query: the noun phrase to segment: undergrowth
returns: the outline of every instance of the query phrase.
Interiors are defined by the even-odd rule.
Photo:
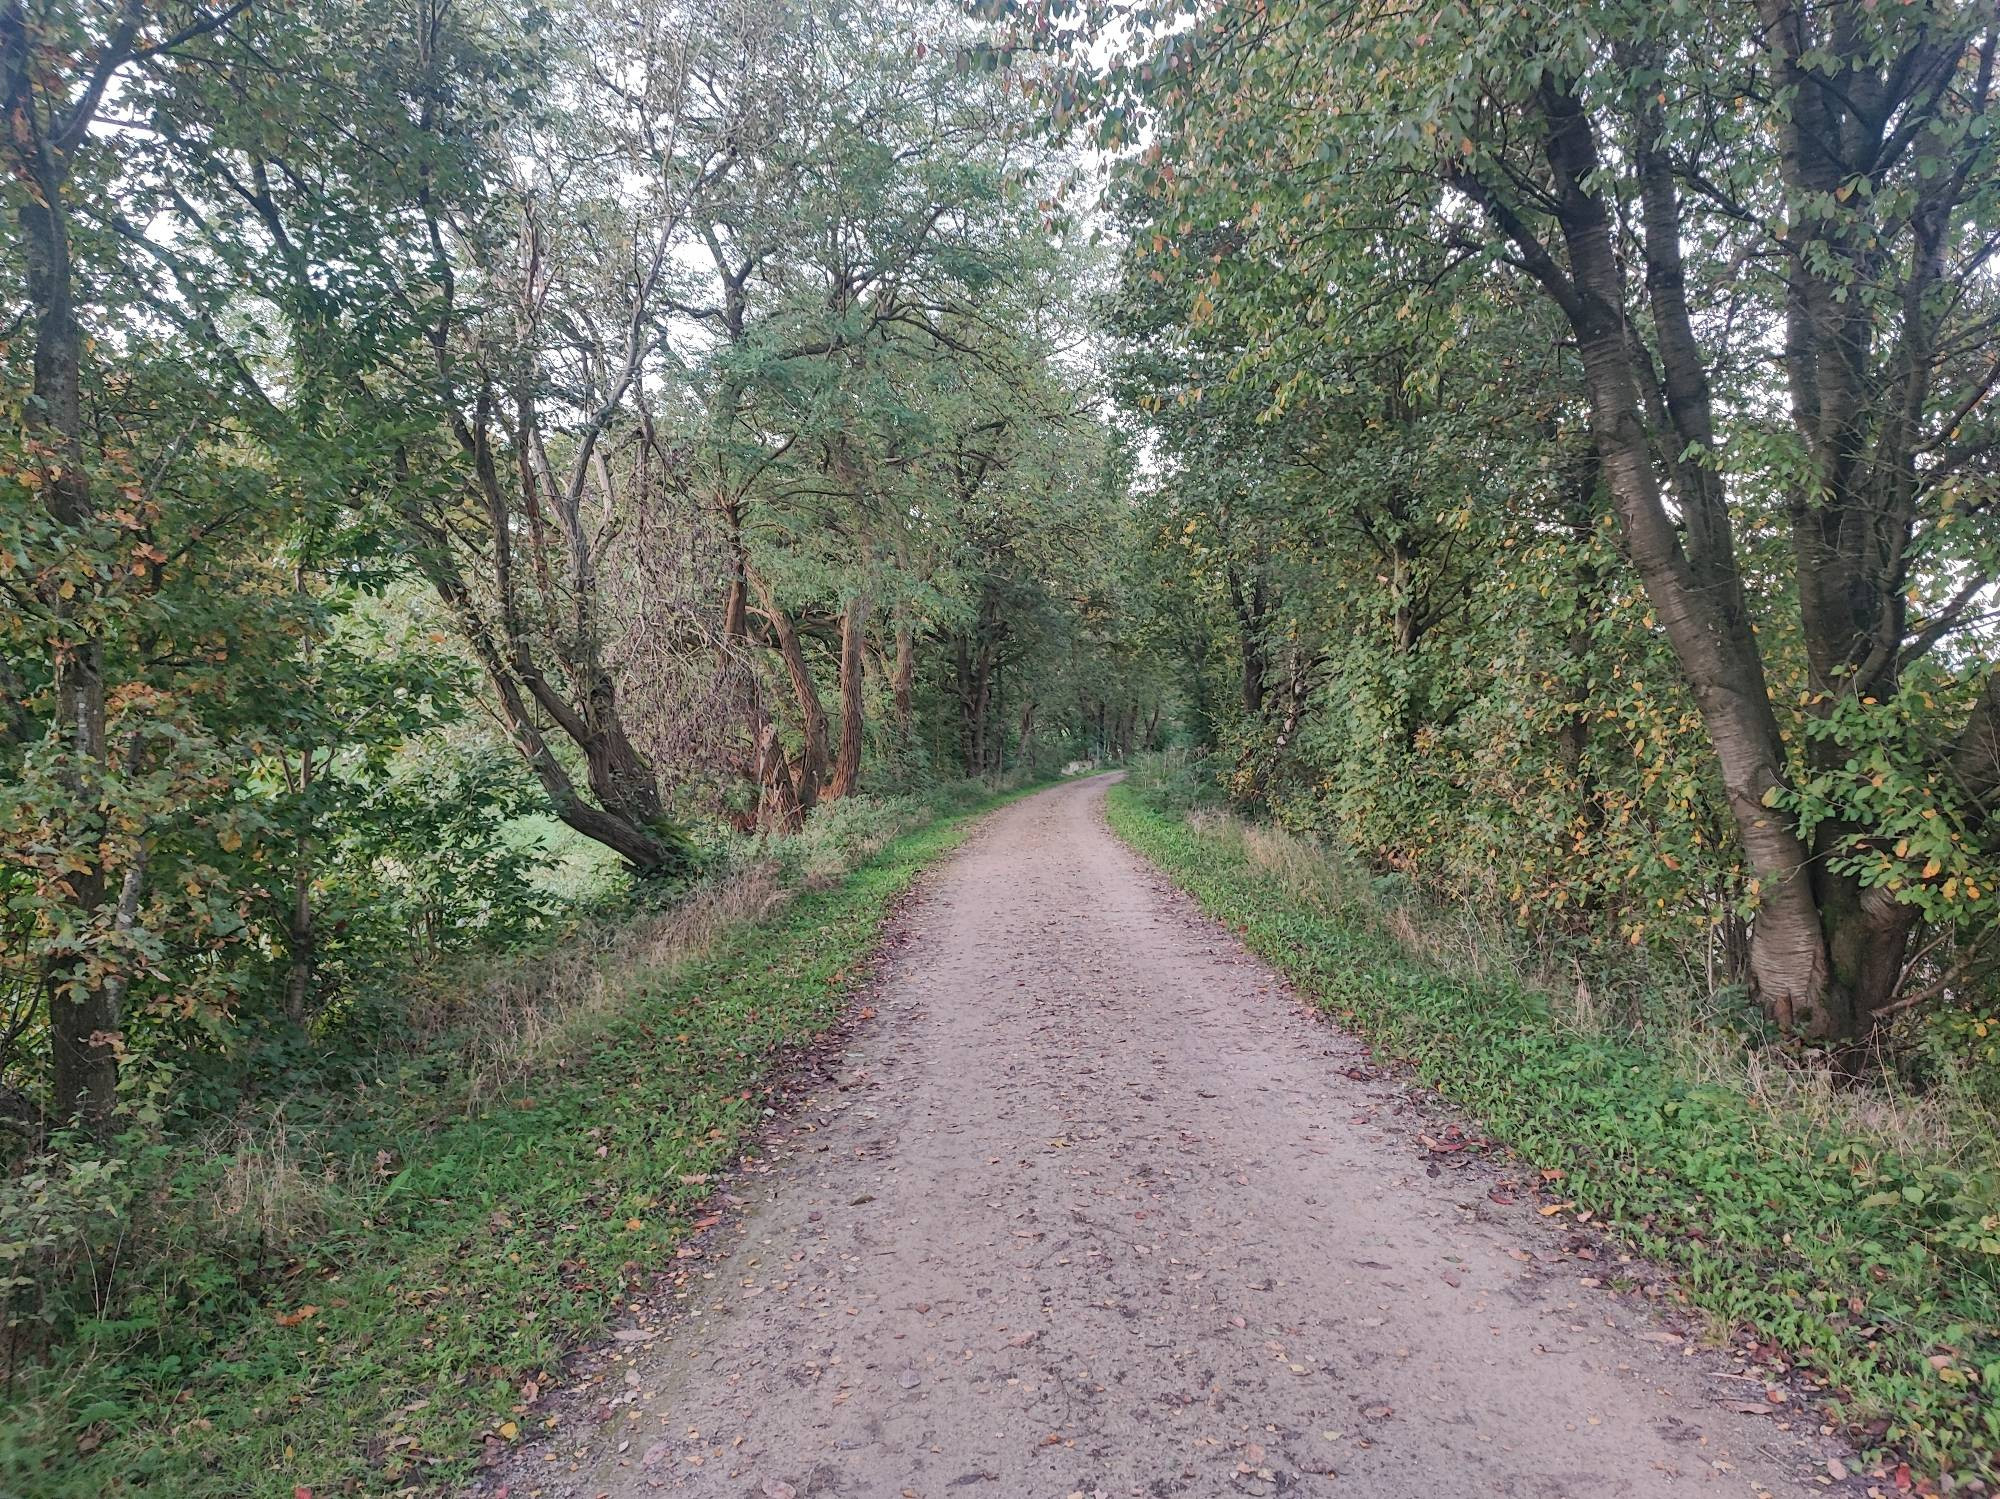
[[[551,953],[463,970],[435,993],[416,996],[395,1048],[308,1072],[302,1086],[199,1128],[139,1127],[107,1162],[53,1158],[12,1207],[49,1242],[0,1245],[0,1275],[66,1245],[65,1274],[30,1320],[47,1338],[41,1357],[17,1357],[0,1426],[0,1493],[43,1499],[96,1499],[138,1491],[198,1499],[277,1493],[439,1492],[463,1478],[488,1444],[518,1441],[564,1352],[599,1333],[650,1268],[670,1263],[718,1172],[733,1163],[764,1111],[774,1064],[837,1022],[893,898],[969,831],[969,815],[1003,799],[966,791],[950,797],[852,804],[795,839],[734,849],[719,877],[671,910],[586,931]]]
[[[1468,1111],[1535,1165],[1561,1173],[1562,1196],[1612,1225],[1641,1252],[1673,1268],[1690,1301],[1726,1325],[1747,1327],[1806,1361],[1827,1383],[1838,1413],[1869,1446],[1903,1451],[1949,1486],[2000,1478],[2000,1188],[1991,1136],[1942,1154],[1922,1148],[1928,1132],[1870,1130],[1861,1109],[1830,1104],[1826,1084],[1779,1083],[1776,1064],[1694,1057],[1680,1044],[1657,1050],[1629,1030],[1590,1022],[1588,998],[1561,998],[1500,962],[1484,962],[1409,906],[1378,898],[1365,877],[1303,841],[1165,802],[1127,782],[1110,792],[1112,828],[1323,1007]]]

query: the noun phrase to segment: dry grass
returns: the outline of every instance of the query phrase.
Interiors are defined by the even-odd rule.
[[[223,1164],[209,1187],[205,1207],[208,1220],[239,1237],[281,1243],[325,1225],[333,1209],[331,1199],[332,1177],[307,1168],[305,1160],[315,1155],[310,1137],[295,1137],[282,1111],[251,1129],[238,1122],[204,1142],[208,1154]]]
[[[2000,1123],[1949,1075],[1918,1092],[1886,1067],[1863,1086],[1781,1052],[1746,1047],[1728,1029],[1711,1023],[1722,1001],[1703,965],[1689,965],[1669,976],[1635,956],[1621,964],[1595,964],[1467,906],[1439,907],[1419,897],[1387,894],[1350,860],[1311,838],[1206,808],[1187,814],[1199,834],[1225,842],[1266,874],[1284,898],[1323,912],[1338,912],[1345,921],[1390,940],[1423,963],[1466,984],[1506,983],[1545,997],[1553,1024],[1574,1034],[1639,1039],[1691,1083],[1727,1088],[1753,1100],[1774,1131],[1804,1140],[1834,1135],[1871,1141],[1907,1159],[1967,1167]]]
[[[635,988],[668,980],[681,966],[706,954],[727,931],[773,916],[800,889],[821,890],[832,887],[904,833],[939,816],[939,807],[918,798],[853,798],[820,809],[801,833],[741,846],[736,867],[690,893],[667,911],[585,926],[545,953],[489,961],[440,973],[415,997],[408,1023],[419,1048],[448,1048],[463,1086],[463,1107],[474,1112],[531,1073],[542,1059],[596,1030]]]
[[[438,1043],[450,1039],[467,1110],[476,1109],[533,1071],[539,1061],[594,1029],[638,987],[670,978],[682,965],[707,953],[726,931],[768,918],[792,896],[774,863],[763,860],[698,889],[670,910],[584,928],[556,947],[531,957],[499,960],[452,974],[447,988],[431,990],[427,1006],[411,1016],[417,1034]]]

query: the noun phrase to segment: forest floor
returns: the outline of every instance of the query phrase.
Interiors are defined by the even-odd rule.
[[[1241,1494],[1516,1495],[1542,1499],[1865,1492],[1852,1460],[1810,1413],[1708,1348],[1648,1267],[1538,1210],[1537,1178],[1314,1012],[1106,829],[1103,777],[1056,787],[1000,810],[899,915],[853,1029],[800,1075],[704,1236],[688,1243],[616,1339],[580,1359],[552,1434],[481,1485],[487,1494],[1002,1499]]]

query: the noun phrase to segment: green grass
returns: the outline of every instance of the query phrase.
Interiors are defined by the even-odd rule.
[[[1503,980],[1465,981],[1422,961],[1324,887],[1275,880],[1226,821],[1191,822],[1124,783],[1109,795],[1112,828],[1327,1010],[1473,1115],[1535,1166],[1559,1172],[1562,1198],[1608,1222],[1644,1254],[1672,1268],[1690,1301],[1729,1327],[1748,1327],[1802,1359],[1826,1382],[1839,1412],[1870,1445],[1908,1453],[1922,1473],[1994,1480],[2000,1473],[2000,1207],[1992,1177],[1904,1161],[1873,1142],[1782,1119],[1745,1092],[1690,1080],[1629,1038],[1588,1033],[1555,1023],[1547,998]]]
[[[348,1099],[296,1099],[309,1149],[267,1120],[237,1157],[156,1146],[148,1198],[131,1211],[123,1257],[101,1306],[78,1319],[45,1367],[17,1380],[0,1421],[0,1493],[43,1499],[91,1499],[139,1491],[183,1498],[440,1490],[466,1475],[484,1437],[510,1439],[537,1419],[520,1386],[555,1369],[560,1354],[597,1335],[650,1270],[670,1265],[710,1189],[695,1179],[730,1167],[765,1109],[774,1064],[839,1021],[895,897],[970,832],[973,817],[1007,797],[996,797],[895,839],[837,884],[808,884],[769,921],[724,930],[710,949],[629,993],[481,1106],[445,1053],[400,1064]],[[249,1162],[267,1234],[261,1241],[197,1221]]]

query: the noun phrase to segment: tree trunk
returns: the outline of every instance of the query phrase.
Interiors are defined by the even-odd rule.
[[[1240,699],[1245,713],[1257,717],[1263,710],[1267,667],[1262,636],[1262,617],[1265,610],[1264,587],[1260,576],[1247,593],[1233,563],[1225,566],[1226,588],[1238,626],[1239,680]]]
[[[838,748],[827,796],[834,800],[852,794],[857,788],[862,756],[864,727],[863,695],[866,601],[859,591],[850,597],[843,612],[839,674],[841,722]]]
[[[891,676],[891,689],[895,727],[899,741],[907,742],[911,731],[915,661],[913,632],[907,625],[899,623],[896,630],[894,664]]]
[[[304,1023],[312,984],[316,953],[316,930],[312,900],[312,845],[309,831],[303,824],[295,839],[291,907],[287,927],[287,969],[284,1003],[286,1018],[295,1025]],[[314,747],[308,743],[301,758],[298,788],[302,817],[308,804],[314,777]]]
[[[765,714],[759,730],[757,749],[759,782],[763,789],[763,822],[791,832],[803,826],[805,808],[800,799],[794,777],[783,751],[775,721]]]
[[[512,740],[549,797],[553,813],[576,832],[615,851],[643,876],[676,875],[687,872],[685,853],[644,822],[614,808],[593,806],[581,796],[567,771],[554,754],[530,710],[521,684],[480,616],[449,549],[449,543],[412,510],[405,516],[423,542],[414,554],[415,563],[454,616],[462,636],[479,661],[494,692],[500,716]],[[546,704],[552,698],[569,717],[563,728],[581,744],[589,738],[577,716],[537,677],[526,685],[543,689],[535,699]]]
[[[983,646],[975,653],[962,635],[956,645],[956,693],[960,706],[960,729],[961,751],[967,776],[974,779],[983,775],[986,758],[986,732],[992,663],[989,653]]]
[[[593,666],[584,698],[585,737],[582,743],[592,792],[602,807],[636,825],[651,828],[665,815],[657,775],[629,736],[616,702],[615,686],[608,671]]]
[[[769,624],[799,708],[803,748],[796,777],[795,795],[801,811],[809,811],[818,801],[829,771],[829,726],[823,703],[805,657],[794,621],[776,603],[770,588],[760,579],[753,579],[761,614]]]
[[[82,622],[85,611],[50,585],[44,598],[53,624],[51,644],[55,710],[52,730],[66,760],[61,776],[69,800],[67,833],[85,864],[68,876],[66,902],[79,944],[47,962],[41,977],[50,1033],[51,1098],[53,1119],[103,1130],[116,1104],[118,992],[87,950],[109,890],[99,834],[98,788],[106,767],[106,697],[100,640]],[[10,124],[3,145],[18,183],[16,219],[25,262],[26,299],[33,316],[32,396],[21,407],[20,420],[33,446],[46,446],[49,457],[40,476],[45,509],[60,533],[78,533],[94,519],[94,504],[82,442],[81,383],[82,336],[76,303],[67,207],[69,163],[58,144],[42,137],[37,62],[21,4],[0,11],[0,103]]]
[[[1677,225],[1660,223],[1661,204],[1648,199],[1646,244],[1648,280],[1675,433],[1677,499],[1686,527],[1687,546],[1666,507],[1641,406],[1641,383],[1625,318],[1621,272],[1603,199],[1591,186],[1601,166],[1592,127],[1576,98],[1553,81],[1543,85],[1546,148],[1557,186],[1558,220],[1571,267],[1567,278],[1516,220],[1502,224],[1522,245],[1530,268],[1551,290],[1575,331],[1590,398],[1591,427],[1625,545],[1690,687],[1719,764],[1729,808],[1761,890],[1751,955],[1752,987],[1779,1026],[1812,1039],[1846,1039],[1856,1034],[1853,996],[1835,984],[1812,885],[1810,855],[1789,816],[1766,803],[1784,789],[1785,759],[1742,589],[1709,421],[1707,387],[1682,300]]]

